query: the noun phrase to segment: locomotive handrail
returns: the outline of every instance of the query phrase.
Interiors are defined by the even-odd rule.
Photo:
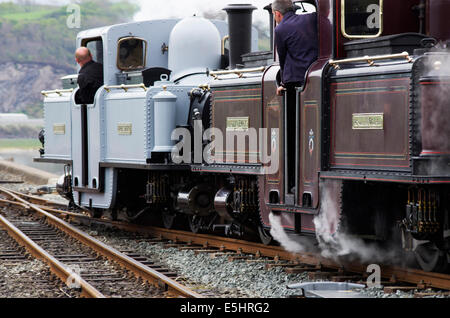
[[[221,43],[221,51],[222,55],[225,55],[225,45],[226,41],[229,41],[229,37],[230,39],[229,35],[227,35],[223,37]]]
[[[55,90],[41,91],[41,94],[45,96],[46,97],[48,97],[49,94],[59,94],[57,95],[62,96],[63,93],[69,93],[73,92],[74,89],[72,88],[70,89],[59,89]]]
[[[126,92],[129,90],[127,89],[137,88],[141,88],[145,91],[147,91],[147,87],[142,83],[140,84],[134,84],[124,85],[126,84],[116,85],[106,86],[102,87],[109,93],[112,89],[122,89]]]
[[[330,59],[329,63],[330,65],[336,67],[334,68],[339,68],[339,64],[343,64],[357,62],[366,62],[371,66],[375,65],[374,61],[378,60],[393,59],[406,59],[409,63],[413,61],[408,52],[402,52],[404,53],[394,54],[383,55],[369,56],[368,55],[361,57],[344,59],[340,60],[336,60]]]
[[[264,66],[255,68],[237,69],[229,70],[217,71],[209,72],[209,76],[210,75],[215,79],[217,79],[219,75],[225,75],[234,74],[239,76],[237,77],[243,77],[241,76],[245,73],[249,73],[262,72],[266,69],[265,68]]]

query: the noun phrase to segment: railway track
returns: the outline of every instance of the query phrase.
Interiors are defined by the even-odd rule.
[[[278,246],[267,246],[257,243],[222,237],[153,227],[143,226],[103,219],[96,219],[82,213],[75,213],[63,210],[61,205],[35,197],[25,195],[15,192],[11,194],[33,202],[52,214],[68,221],[88,226],[97,225],[115,228],[123,230],[127,233],[140,233],[140,239],[145,238],[155,243],[161,243],[168,247],[175,247],[181,250],[192,250],[196,253],[208,253],[210,257],[225,256],[231,261],[236,260],[243,260],[247,262],[259,262],[264,263],[267,269],[281,267],[288,273],[306,273],[311,280],[325,280],[339,282],[353,282],[365,284],[368,276],[367,269],[367,264],[345,263],[337,263],[332,260],[321,257],[312,253],[293,254]],[[425,272],[420,270],[390,266],[381,266],[382,284],[386,293],[393,293],[397,291],[415,291],[415,297],[426,297],[434,294],[447,295],[438,290],[450,290],[450,275]]]
[[[80,292],[76,289],[71,289],[52,275],[46,264],[30,256],[23,247],[18,244],[15,240],[8,235],[7,231],[0,227],[0,294],[4,297],[35,297],[44,298],[48,297],[55,298],[68,298],[80,297]]]
[[[45,211],[40,207],[22,198],[16,193],[11,192],[4,188],[0,188],[1,196],[0,203],[9,207],[3,210],[0,216],[0,224],[19,244],[25,247],[30,254],[46,262],[54,274],[67,284],[81,290],[81,296],[101,298],[106,297],[183,297],[200,298],[201,296],[170,278],[167,274],[172,274],[158,271],[163,269],[156,266],[149,260],[131,251],[119,251],[97,240],[57,217]],[[141,282],[149,282],[151,286]],[[53,209],[56,204],[52,204]]]

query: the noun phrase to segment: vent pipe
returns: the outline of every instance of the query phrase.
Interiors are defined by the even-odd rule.
[[[230,4],[224,8],[228,15],[230,55],[230,69],[234,69],[239,65],[243,64],[241,55],[251,53],[252,27],[252,16],[253,10],[258,9],[250,4]]]

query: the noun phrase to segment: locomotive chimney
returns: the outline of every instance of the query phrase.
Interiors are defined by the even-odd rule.
[[[251,52],[252,28],[252,16],[253,10],[258,9],[250,4],[230,4],[224,8],[228,15],[230,52],[230,69],[234,69],[238,64],[242,64],[242,55]]]

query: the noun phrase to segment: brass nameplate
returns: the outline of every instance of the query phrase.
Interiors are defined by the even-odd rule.
[[[121,135],[132,135],[132,124],[130,123],[118,123],[117,128],[118,134]]]
[[[53,127],[53,131],[55,135],[65,135],[65,124],[54,124]]]
[[[226,130],[232,132],[241,131],[248,131],[249,127],[249,117],[227,117],[227,123]]]
[[[383,130],[384,128],[384,114],[382,113],[366,113],[364,114],[353,114],[352,123],[352,129],[356,130],[359,129],[364,129]]]

